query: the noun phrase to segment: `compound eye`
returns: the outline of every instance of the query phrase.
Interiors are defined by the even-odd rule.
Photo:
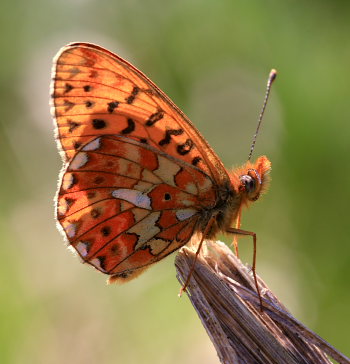
[[[246,192],[249,194],[255,192],[256,188],[256,180],[252,177],[248,175],[244,175],[240,177],[241,182],[244,184]]]

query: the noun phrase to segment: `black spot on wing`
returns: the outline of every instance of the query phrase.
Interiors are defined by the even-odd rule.
[[[76,104],[72,102],[67,100],[64,100],[65,112],[66,112],[72,109],[75,105]]]
[[[100,264],[100,266],[105,272],[106,270],[106,256],[98,256],[95,258],[97,258]]]
[[[198,163],[203,159],[201,157],[197,156],[194,158],[193,157],[192,163],[194,166],[198,165]]]
[[[102,119],[93,119],[92,122],[92,126],[96,129],[102,129],[106,127],[106,121]]]
[[[128,125],[128,126],[120,132],[122,132],[122,134],[127,134],[132,133],[135,129],[135,123],[133,119],[129,118],[127,119]]]
[[[185,155],[189,153],[193,147],[194,144],[192,140],[191,139],[187,139],[184,143],[177,146],[177,152],[181,155]]]
[[[104,226],[101,230],[102,235],[106,237],[110,235],[111,231],[111,228],[108,226]]]
[[[165,135],[165,137],[157,143],[161,146],[168,144],[171,142],[171,136],[175,136],[183,134],[183,129],[169,129],[171,130],[166,130]]]
[[[91,211],[90,213],[93,218],[98,218],[100,216],[101,212],[99,209],[96,208],[92,210]]]
[[[77,150],[81,147],[81,143],[76,141],[75,141],[73,145],[74,149]]]
[[[134,86],[132,91],[131,93],[125,100],[127,104],[132,104],[135,99],[137,95],[140,91],[140,88],[136,86]]]
[[[148,119],[145,124],[146,126],[150,126],[154,125],[157,121],[161,120],[164,116],[164,112],[163,111],[159,111],[151,115]]]
[[[66,82],[65,87],[64,93],[68,93],[69,92],[74,88],[71,84],[67,83]]]
[[[109,113],[113,113],[114,110],[119,106],[119,102],[118,101],[114,101],[107,104],[108,105],[107,110]]]
[[[70,120],[66,121],[68,122],[69,130],[70,133],[74,131],[74,130],[80,126],[80,123]]]

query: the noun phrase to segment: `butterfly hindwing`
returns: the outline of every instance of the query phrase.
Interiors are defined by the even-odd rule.
[[[134,271],[156,262],[188,242],[196,231],[202,210],[214,207],[217,198],[212,179],[196,167],[168,155],[150,146],[122,136],[100,136],[83,145],[71,159],[62,176],[57,199],[57,219],[69,243],[78,252],[82,259],[101,271],[108,274],[123,277]]]

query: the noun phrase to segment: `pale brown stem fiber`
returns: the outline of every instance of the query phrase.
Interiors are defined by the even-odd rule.
[[[189,298],[200,318],[216,350],[221,363],[228,364],[330,364],[328,356],[342,364],[350,364],[350,360],[337,350],[294,318],[260,278],[258,277],[263,303],[263,313],[260,309],[260,305],[251,271],[237,258],[225,244],[218,242],[213,243],[205,241],[196,262],[187,290]],[[196,247],[183,247],[176,257],[175,263],[180,284],[186,280],[193,263],[196,251]]]

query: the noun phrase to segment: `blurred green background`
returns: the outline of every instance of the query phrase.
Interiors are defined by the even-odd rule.
[[[349,204],[350,84],[349,1],[289,1],[181,0],[177,1],[101,0],[48,1],[42,0],[1,2],[0,9],[1,47],[0,88],[1,117],[0,122],[0,215],[1,240],[0,249],[0,363],[85,363],[217,363],[216,354],[187,297],[177,298],[179,285],[175,277],[174,254],[125,286],[105,286],[105,276],[83,265],[67,251],[55,226],[53,202],[61,162],[56,149],[48,103],[51,62],[59,48],[72,41],[94,42],[124,57],[143,71],[171,97],[195,123],[228,167],[241,164],[246,160],[265,90],[266,79],[272,66],[279,70],[254,155],[267,154],[273,163],[272,182],[268,194],[243,214],[243,228],[258,232],[258,273],[300,320],[346,354],[350,355],[349,332],[350,283]],[[250,240],[241,239],[240,247],[244,261],[252,263],[252,246]]]

